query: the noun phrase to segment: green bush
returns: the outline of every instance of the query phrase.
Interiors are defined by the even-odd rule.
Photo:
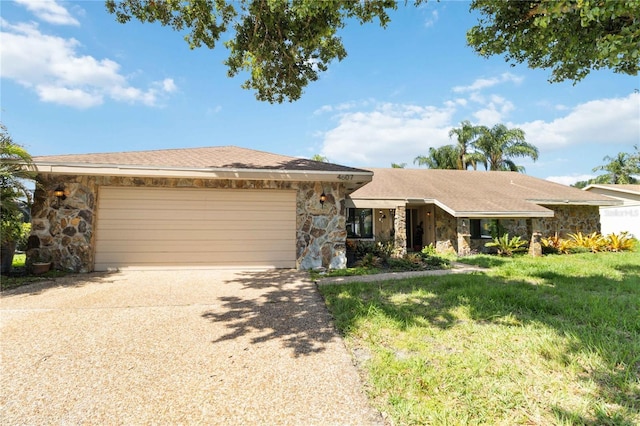
[[[17,242],[20,238],[22,233],[22,218],[23,216],[21,212],[14,210],[6,210],[2,212],[2,216],[0,222],[0,231],[1,241],[3,245],[9,243]]]
[[[423,256],[435,256],[437,253],[436,248],[433,243],[428,244],[430,245],[424,247],[421,252]]]
[[[28,240],[31,230],[31,224],[29,223],[22,223],[21,228],[21,232],[19,237],[17,240],[16,250],[21,251],[25,251],[27,250],[27,246]]]
[[[509,234],[505,233],[502,237],[498,237],[494,238],[492,242],[485,243],[485,247],[495,247],[499,255],[506,256],[513,256],[515,253],[527,251],[527,241],[522,240],[520,236],[515,236],[509,240]]]

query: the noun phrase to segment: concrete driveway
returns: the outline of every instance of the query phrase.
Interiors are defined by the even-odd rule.
[[[381,416],[369,406],[356,370],[314,286],[303,273],[295,271],[238,271],[128,271],[109,274],[74,275],[48,283],[27,286],[3,293],[0,302],[0,422],[7,424],[314,424],[383,424]]]

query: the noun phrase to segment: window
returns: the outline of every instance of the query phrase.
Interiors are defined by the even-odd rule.
[[[373,209],[348,208],[346,221],[347,235],[348,238],[373,238]]]
[[[497,228],[499,222],[495,219],[470,219],[471,237],[473,239],[492,238],[492,231]]]

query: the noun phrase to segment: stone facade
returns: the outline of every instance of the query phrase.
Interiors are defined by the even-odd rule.
[[[470,219],[466,218],[457,218],[457,254],[460,256],[466,256],[471,254],[471,248],[470,239],[471,235],[470,224]]]
[[[599,232],[601,231],[599,206],[551,205],[546,205],[545,207],[554,211],[554,218],[540,218],[540,231],[543,237],[553,236],[557,233],[561,237],[565,237],[570,233],[574,233],[578,232],[587,233]]]
[[[452,252],[457,253],[458,248],[457,243],[458,243],[457,228],[457,219],[442,209],[436,206],[434,214],[435,216],[435,229],[436,251],[440,253],[447,253]]]
[[[232,189],[297,190],[296,205],[297,224],[296,243],[297,265],[301,270],[319,267],[334,268],[345,268],[346,262],[345,188],[341,183],[326,183],[261,180],[199,179],[102,176],[67,176],[43,174],[39,176],[32,213],[32,228],[27,255],[27,266],[38,260],[53,261],[53,268],[76,272],[92,272],[94,261],[94,228],[96,217],[96,205],[99,188],[103,186],[116,186],[131,187],[144,186],[174,188],[178,187]],[[64,186],[66,199],[58,201],[53,195],[53,190],[59,186]],[[327,197],[324,205],[320,204],[319,197],[323,191]]]
[[[540,241],[542,237],[551,236],[557,234],[561,237],[566,237],[568,233],[580,232],[585,233],[600,232],[600,218],[598,206],[578,206],[572,205],[566,206],[550,205],[545,207],[554,211],[554,218],[499,218],[500,232],[508,233],[510,237],[519,236],[523,239],[530,242],[532,248],[530,251],[532,255],[541,255]],[[436,248],[438,252],[454,252],[461,256],[467,255],[476,252],[486,252],[484,245],[489,239],[470,239],[469,218],[455,218],[439,208],[436,208]]]
[[[508,233],[510,237],[519,236],[530,244],[530,254],[535,256],[542,255],[541,238],[554,235],[557,231],[559,236],[566,237],[568,233],[582,232],[589,233],[600,231],[600,218],[598,206],[547,205],[543,206],[554,211],[555,217],[551,218],[500,218],[498,230],[500,234]],[[428,222],[434,224],[434,238],[431,242],[435,242],[436,251],[440,253],[454,253],[461,256],[492,251],[484,246],[492,239],[486,238],[471,238],[471,218],[457,218],[437,206],[433,205],[433,222]],[[397,206],[393,220],[395,233],[394,244],[395,248],[394,255],[399,256],[406,254],[406,220],[407,208],[403,206]],[[385,219],[379,219],[381,225],[375,237],[376,241],[384,240],[387,228]],[[374,209],[374,213],[381,218],[384,213],[382,209]]]
[[[394,223],[394,248],[393,255],[396,257],[400,257],[404,256],[407,252],[407,248],[406,229],[406,206],[397,206],[395,210]]]

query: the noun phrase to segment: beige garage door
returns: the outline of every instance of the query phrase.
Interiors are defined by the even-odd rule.
[[[295,236],[296,232],[295,191],[194,189],[190,188],[135,188],[101,187],[99,193],[96,235],[95,270],[101,271],[113,268],[156,269],[178,267],[202,268],[215,267],[264,267],[295,268]]]

